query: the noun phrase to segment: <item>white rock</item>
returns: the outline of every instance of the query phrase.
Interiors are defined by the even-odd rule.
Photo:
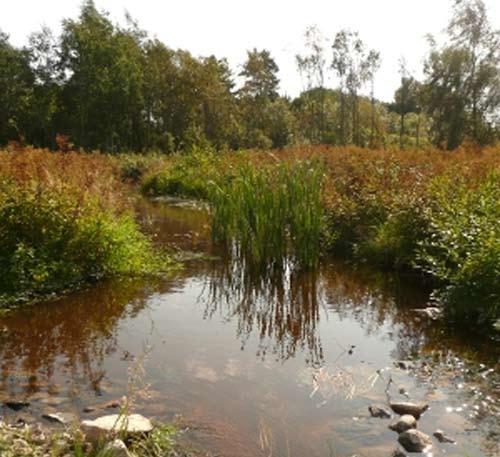
[[[100,417],[94,420],[84,420],[81,424],[82,431],[86,434],[89,439],[94,440],[98,440],[110,435],[114,435],[119,433],[123,433],[127,436],[146,434],[153,430],[153,426],[149,420],[140,414],[122,415],[115,414]]]
[[[105,446],[103,450],[104,454],[108,457],[132,457],[132,454],[128,450],[125,444],[122,440],[116,439]]]

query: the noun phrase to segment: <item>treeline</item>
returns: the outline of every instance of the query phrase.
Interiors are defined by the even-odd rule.
[[[128,16],[125,25],[113,24],[107,15],[97,10],[92,0],[84,0],[78,19],[65,19],[59,37],[47,28],[31,35],[27,46],[18,49],[9,43],[8,36],[0,32],[0,145],[15,141],[52,148],[70,143],[86,150],[99,149],[106,152],[159,150],[166,153],[195,147],[225,149],[282,147],[295,144],[357,145],[367,147],[424,147],[430,144],[451,150],[466,140],[481,145],[495,143],[500,137],[500,33],[491,27],[483,0],[454,0],[452,17],[447,29],[448,41],[440,47],[430,36],[430,49],[424,64],[424,79],[418,82],[401,60],[401,83],[391,104],[378,101],[374,95],[375,80],[381,59],[378,51],[369,49],[356,32],[341,30],[328,43],[315,26],[305,32],[305,53],[296,57],[297,68],[304,80],[304,91],[294,99],[279,95],[278,66],[267,50],[250,50],[237,76],[232,73],[226,60],[213,57],[195,57],[187,51],[171,49],[156,39],[152,39]],[[329,71],[338,85],[334,88],[327,87],[325,82]]]

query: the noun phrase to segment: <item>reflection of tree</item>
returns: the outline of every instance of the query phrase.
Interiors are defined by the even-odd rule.
[[[238,320],[238,335],[243,345],[254,330],[259,333],[260,343],[258,354],[264,359],[269,351],[279,360],[283,361],[294,356],[298,350],[306,350],[308,354],[308,363],[315,365],[323,362],[323,352],[317,327],[319,320],[319,300],[321,288],[316,272],[299,273],[288,269],[283,271],[275,270],[268,276],[254,275],[238,262],[222,262],[214,270],[209,283],[209,297],[204,316],[211,318],[217,311],[228,319],[236,316]]]
[[[41,384],[53,385],[58,372],[67,372],[77,384],[87,383],[98,394],[101,382],[105,375],[104,359],[117,350],[117,322],[127,316],[135,316],[145,305],[145,298],[150,291],[144,281],[128,279],[101,284],[90,290],[83,291],[52,303],[40,304],[8,315],[0,319],[0,328],[7,329],[0,342],[0,375],[1,389],[12,395],[19,394],[21,389],[26,394],[35,393]]]
[[[353,319],[363,328],[367,335],[380,334],[381,328],[390,328],[388,337],[392,339],[396,346],[393,354],[395,358],[403,359],[417,353],[425,337],[425,322],[418,319],[411,309],[423,306],[428,297],[428,291],[416,286],[409,279],[393,274],[377,272],[369,268],[361,268],[355,271],[352,266],[346,266],[338,263],[325,270],[324,275],[327,306],[336,312],[340,319]]]

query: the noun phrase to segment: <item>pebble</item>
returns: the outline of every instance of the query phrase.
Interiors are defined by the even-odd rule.
[[[382,407],[374,406],[376,405],[372,405],[368,408],[372,417],[383,418],[390,418],[391,416],[390,412],[386,409]]]
[[[396,433],[401,433],[407,430],[414,428],[416,428],[417,424],[417,422],[414,416],[410,415],[403,415],[396,421],[390,424],[389,427],[392,430],[398,432]]]
[[[453,439],[445,435],[443,431],[439,429],[437,429],[433,434],[434,437],[441,443],[449,443],[456,444],[456,441]]]
[[[390,405],[391,409],[396,413],[402,415],[412,415],[418,420],[422,414],[428,409],[429,405],[427,403],[423,403],[399,402],[391,402]]]
[[[430,437],[424,433],[415,429],[411,429],[406,431],[399,434],[398,441],[404,448],[407,452],[421,452],[431,447],[432,445],[432,441]]]

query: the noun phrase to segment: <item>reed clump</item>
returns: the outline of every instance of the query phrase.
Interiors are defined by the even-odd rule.
[[[319,258],[324,213],[321,200],[323,176],[322,169],[317,164],[309,162],[281,163],[258,168],[251,166],[242,166],[231,180],[224,184],[214,185],[210,198],[213,213],[212,228],[214,240],[232,245],[239,255],[245,257],[247,265],[254,265],[263,268],[283,268],[288,262],[309,268],[315,266]]]

